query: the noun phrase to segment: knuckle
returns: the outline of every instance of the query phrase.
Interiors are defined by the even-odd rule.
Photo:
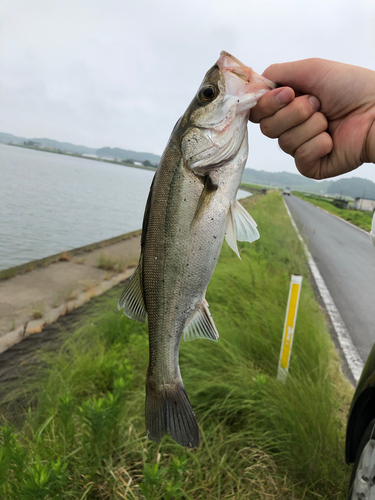
[[[262,133],[266,136],[270,138],[274,138],[273,136],[272,129],[272,125],[271,125],[269,120],[267,119],[262,119],[260,122],[260,128]]]
[[[274,63],[267,67],[267,68],[265,72],[264,71],[264,75],[269,74],[274,74],[278,69],[279,65],[278,63]]]
[[[307,144],[303,144],[297,148],[294,155],[296,160],[297,161],[301,164],[306,163],[310,158],[310,148]]]
[[[251,112],[250,117],[250,122],[259,124],[262,118],[262,114],[260,110],[254,108]]]
[[[256,106],[251,110],[250,117],[250,121],[256,123],[260,123],[261,120],[273,115],[275,111],[272,106],[272,101],[269,95],[265,94],[258,102]]]
[[[285,152],[292,155],[296,149],[294,139],[292,134],[288,132],[285,132],[280,136],[278,141],[279,143],[280,148]]]
[[[295,99],[295,111],[296,120],[300,123],[301,123],[307,120],[311,115],[311,107],[306,101],[306,99]]]
[[[317,115],[316,119],[317,119],[321,129],[322,129],[322,131],[326,130],[328,127],[328,121],[326,117],[323,113],[319,112],[314,113]]]
[[[324,149],[324,154],[327,154],[331,152],[333,147],[333,142],[331,136],[326,132],[324,132],[320,135],[322,135],[322,141]]]

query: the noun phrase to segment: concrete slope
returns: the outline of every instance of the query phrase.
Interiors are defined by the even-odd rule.
[[[140,250],[140,236],[129,232],[129,237],[120,241],[115,237],[113,243],[109,240],[105,240],[106,245],[103,249],[100,242],[93,246],[98,247],[91,250],[81,251],[77,255],[74,250],[61,254],[60,260],[34,268],[30,272],[17,274],[9,279],[0,281],[0,353],[6,350],[26,337],[39,332],[47,325],[52,323],[62,316],[84,304],[92,297],[100,294],[127,278],[138,261]]]

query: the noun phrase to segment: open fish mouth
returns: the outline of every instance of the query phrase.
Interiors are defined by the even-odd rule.
[[[226,51],[222,51],[218,60],[217,64],[220,70],[224,74],[225,82],[225,89],[226,95],[241,97],[248,96],[256,99],[268,91],[276,87],[276,84],[264,77],[258,74]]]

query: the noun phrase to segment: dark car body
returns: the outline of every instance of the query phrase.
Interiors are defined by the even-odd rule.
[[[358,449],[363,436],[369,424],[375,417],[375,343],[366,362],[352,400],[347,423],[346,444],[346,462],[351,463],[355,461]]]

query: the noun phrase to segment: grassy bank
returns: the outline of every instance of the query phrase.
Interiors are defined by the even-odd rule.
[[[12,413],[17,416],[18,426],[6,425],[0,435],[0,498],[11,499],[203,499],[292,499],[345,499],[349,471],[344,462],[344,421],[352,391],[343,376],[320,310],[313,296],[303,251],[291,225],[278,192],[243,202],[258,223],[262,239],[252,245],[239,243],[242,261],[225,245],[206,296],[220,334],[219,343],[202,340],[182,344],[180,358],[182,376],[201,429],[202,443],[198,450],[184,450],[167,437],[157,444],[148,441],[144,429],[144,382],[148,359],[146,326],[126,319],[116,308],[118,288],[96,299],[90,313],[83,317],[81,326],[69,335],[60,352],[45,357],[37,375],[25,383],[23,396],[31,402],[20,409],[11,404]],[[304,276],[289,378],[284,386],[275,379],[290,278],[293,272]]]
[[[264,186],[248,183],[246,183],[242,182],[240,186],[241,189],[247,190],[251,190],[255,193],[258,193],[264,191],[268,191],[266,190],[270,188],[265,188]]]
[[[322,198],[323,197],[312,195],[306,196],[305,194],[298,192],[293,192],[293,194],[333,214],[338,216],[367,231],[371,231],[371,225],[373,216],[372,212],[366,211],[357,210],[349,209],[345,209],[337,207],[331,202]]]

